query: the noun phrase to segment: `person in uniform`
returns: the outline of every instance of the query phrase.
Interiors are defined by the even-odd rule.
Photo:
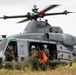
[[[49,58],[50,54],[49,49],[48,50],[47,45],[43,45],[43,52],[45,53],[48,58]]]
[[[47,45],[43,45],[43,51],[47,57],[48,59],[47,64],[49,64],[49,62],[50,52],[48,48],[47,49]]]
[[[8,61],[16,60],[15,59],[15,54],[13,48],[13,47],[14,46],[11,45],[7,46],[7,48],[5,52],[7,62]]]
[[[6,59],[4,60],[9,61],[11,60],[10,57],[11,53],[9,47],[8,45],[5,51],[5,55]]]
[[[32,67],[32,69],[37,69],[38,63],[38,51],[37,51],[35,46],[33,45],[31,46],[30,59],[30,63]]]

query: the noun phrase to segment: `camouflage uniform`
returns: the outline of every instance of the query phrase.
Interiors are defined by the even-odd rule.
[[[38,51],[34,49],[34,51],[33,49],[30,53],[30,63],[32,67],[32,69],[37,69],[38,59]]]
[[[49,49],[47,49],[47,45],[43,45],[43,52],[45,53],[48,58],[49,58],[50,54]]]
[[[12,60],[16,60],[14,51],[12,49],[11,51],[11,56]]]
[[[8,46],[5,52],[6,60],[6,61],[10,61],[15,60],[15,54],[12,46]]]
[[[45,53],[48,58],[49,58],[50,54],[49,50],[48,49],[44,49],[43,52]]]
[[[49,64],[49,61],[50,53],[49,49],[45,48],[47,49],[43,49],[43,51],[48,58],[48,60],[46,64],[50,65]]]
[[[4,60],[9,61],[11,60],[10,57],[11,53],[9,48],[7,46],[6,52],[5,50],[5,55],[6,59]]]

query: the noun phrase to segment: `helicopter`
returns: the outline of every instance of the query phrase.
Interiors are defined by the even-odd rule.
[[[23,32],[23,33],[10,36],[7,37],[3,36],[5,37],[1,40],[0,45],[0,63],[3,64],[4,64],[5,61],[11,62],[11,60],[6,60],[7,57],[6,54],[5,54],[9,45],[11,46],[12,45],[15,56],[15,60],[18,62],[22,62],[20,61],[24,60],[26,64],[29,64],[29,60],[31,48],[32,45],[35,45],[37,50],[42,49],[44,44],[46,44],[47,45],[50,52],[50,58],[49,56],[50,62],[59,62],[64,63],[62,62],[66,63],[69,62],[76,61],[76,48],[74,47],[76,44],[76,37],[73,36],[69,34],[64,34],[62,29],[60,28],[62,27],[51,26],[48,22],[48,20],[42,21],[41,18],[43,18],[47,16],[60,15],[66,15],[70,13],[74,13],[73,12],[69,12],[66,10],[62,12],[54,13],[45,13],[48,11],[55,8],[56,7],[60,6],[55,4],[53,5],[51,5],[44,9],[40,11],[38,11],[38,9],[36,5],[35,4],[33,10],[32,8],[32,13],[28,12],[26,15],[12,16],[5,16],[5,14],[2,18],[1,16],[0,19],[4,19],[5,21],[5,19],[18,18],[27,18],[25,19],[24,19],[18,22],[18,23],[22,23],[25,22],[30,21],[27,25]]]

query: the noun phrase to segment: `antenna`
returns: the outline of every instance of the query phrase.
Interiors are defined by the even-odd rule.
[[[36,5],[34,5],[32,11],[32,12],[37,13],[38,13],[38,9]]]

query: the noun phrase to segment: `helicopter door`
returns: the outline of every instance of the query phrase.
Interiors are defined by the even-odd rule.
[[[43,45],[46,44],[47,45],[50,52],[50,56],[49,59],[51,60],[55,59],[56,61],[57,57],[57,49],[56,44],[50,43],[37,42],[30,42],[29,47],[30,52],[31,50],[31,46],[34,45],[35,45],[37,50],[41,49],[42,50],[43,49]]]
[[[17,42],[15,41],[10,41],[7,46],[7,47],[5,51],[6,61],[12,61],[13,59],[17,61],[18,56],[17,47]]]
[[[28,60],[28,55],[29,57],[28,52],[28,46],[27,41],[19,41],[17,42],[18,44],[18,62],[22,61],[23,59],[25,62],[25,58],[27,62]]]

